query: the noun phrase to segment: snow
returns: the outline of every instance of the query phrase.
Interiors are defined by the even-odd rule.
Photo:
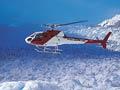
[[[0,85],[0,90],[60,90],[56,84],[49,83],[47,82],[33,81],[25,81],[27,82],[23,81],[19,82],[21,81],[17,82],[5,82],[1,84]]]
[[[103,27],[108,27],[112,26],[116,27],[114,26],[119,27],[120,27],[120,15],[118,14],[113,17],[114,18],[108,19],[106,20],[99,24],[99,25]]]
[[[97,45],[68,45],[61,46],[62,50],[63,48],[63,53],[60,55],[47,54],[47,55],[43,53],[43,54],[35,52],[32,47],[23,48],[13,49],[0,49],[0,90],[120,90],[120,27],[105,27],[101,25],[102,26],[96,27],[84,27],[79,25],[75,25],[67,26],[60,28],[61,29],[65,31],[65,34],[70,34],[84,37],[92,39],[97,39],[95,38],[103,39],[107,33],[111,31],[112,33],[108,41],[107,49],[103,49]],[[117,15],[116,18],[119,18],[119,15]],[[109,25],[114,25],[110,23]]]
[[[51,63],[50,61],[45,63],[45,64],[41,62],[44,67],[39,66],[38,68],[35,64],[36,63],[31,62],[32,66],[31,68],[29,65],[29,72],[28,70],[26,71],[25,67],[18,68],[14,68],[11,73],[10,72],[10,76],[15,74],[14,73],[13,70],[15,70],[15,69],[19,71],[23,68],[25,69],[26,73],[18,73],[21,75],[25,75],[23,76],[15,76],[20,78],[26,76],[28,76],[25,78],[29,78],[30,72],[35,74],[31,76],[36,77],[38,77],[37,80],[18,81],[14,81],[10,82],[5,81],[0,83],[0,90],[119,90],[120,88],[120,59],[118,58],[106,58],[104,59],[81,59],[83,60],[77,59],[70,62],[69,60],[60,61],[56,60],[50,64]],[[33,69],[37,67],[37,71],[36,71]],[[16,77],[11,77],[11,79],[14,78]],[[40,69],[45,69],[41,71]],[[38,62],[39,63],[40,63],[39,59]],[[17,62],[20,63],[21,61]],[[5,68],[0,67],[3,69]],[[36,59],[35,61],[37,61]],[[16,73],[17,75],[17,72]]]
[[[81,34],[83,36],[81,37],[92,39],[102,39],[100,40],[104,39],[104,38],[107,34],[108,32],[112,32],[112,35],[109,37],[107,45],[107,48],[114,51],[120,51],[120,27],[117,27],[115,26],[119,24],[115,22],[119,22],[120,24],[119,20],[120,22],[120,15],[117,15],[111,19],[103,21],[101,24],[97,24],[100,26],[92,27],[82,27],[79,25],[72,26],[71,24],[71,26],[67,26],[63,28],[59,28],[65,30],[66,33],[73,34],[76,36],[76,34],[79,38]],[[114,27],[107,27],[109,26],[113,25],[112,26]]]

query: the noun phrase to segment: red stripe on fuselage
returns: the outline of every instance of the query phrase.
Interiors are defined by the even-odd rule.
[[[47,31],[42,33],[42,37],[38,38],[34,38],[31,42],[32,44],[39,45],[43,45],[52,38],[57,35],[60,31],[56,30],[49,30]]]
[[[103,42],[103,40],[93,40],[87,39],[89,40],[85,43],[96,43],[94,44],[99,43]]]
[[[96,43],[94,44],[99,43],[103,42],[103,40],[94,40],[90,39],[78,38],[65,36],[63,37],[66,38],[70,40],[79,41],[85,41],[85,43],[94,43],[92,44]]]

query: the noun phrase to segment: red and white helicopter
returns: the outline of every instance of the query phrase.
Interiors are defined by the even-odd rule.
[[[108,32],[108,33],[103,40],[100,40],[96,39],[98,40],[88,39],[78,38],[66,36],[63,31],[57,30],[55,30],[56,27],[61,26],[73,24],[78,23],[82,23],[87,21],[86,20],[75,22],[63,24],[50,24],[44,25],[50,27],[51,29],[44,32],[36,32],[29,36],[25,39],[26,43],[31,44],[29,45],[33,45],[37,47],[37,49],[34,49],[38,52],[42,52],[53,53],[61,53],[59,52],[63,51],[58,48],[59,45],[68,44],[89,44],[87,43],[92,44],[98,44],[102,45],[103,48],[106,48],[107,42],[108,39],[111,34],[111,32]]]

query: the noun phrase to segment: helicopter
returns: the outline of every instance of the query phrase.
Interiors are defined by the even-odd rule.
[[[35,50],[38,52],[51,53],[60,53],[63,51],[60,49],[59,48],[60,45],[69,44],[99,44],[105,49],[106,49],[107,43],[107,41],[110,36],[112,32],[108,32],[104,39],[102,40],[97,39],[97,40],[92,39],[80,38],[72,37],[65,35],[63,31],[59,30],[57,30],[54,28],[61,26],[69,25],[77,23],[83,23],[88,21],[87,20],[83,20],[75,22],[74,22],[62,24],[43,24],[46,26],[52,28],[47,30],[48,31],[40,32],[42,31],[38,32],[35,32],[26,38],[25,37],[25,41],[26,43],[37,47]]]

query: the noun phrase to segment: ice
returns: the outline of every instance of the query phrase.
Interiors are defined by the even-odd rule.
[[[24,83],[20,82],[10,82],[12,83],[8,82],[3,82],[5,83],[1,83],[0,86],[0,90],[20,90],[24,87]]]
[[[42,83],[39,81],[25,81],[27,82],[23,81],[25,82],[22,81],[20,82],[5,82],[1,84],[0,85],[0,90],[62,90],[60,89],[59,89],[57,85],[55,84],[48,83],[46,82],[42,82]]]

